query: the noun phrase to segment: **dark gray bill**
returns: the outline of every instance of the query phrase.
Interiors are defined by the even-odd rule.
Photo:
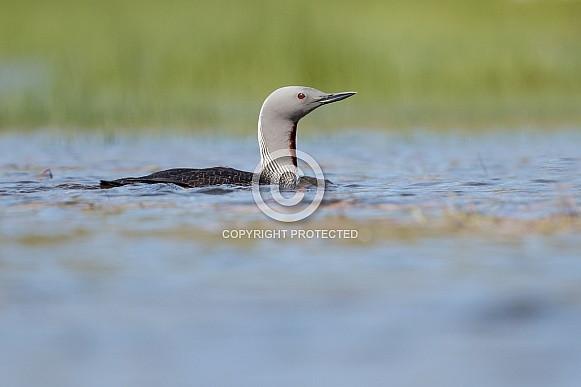
[[[328,94],[320,99],[319,102],[322,104],[326,104],[342,100],[356,94],[356,92],[340,92],[342,93],[338,93]]]

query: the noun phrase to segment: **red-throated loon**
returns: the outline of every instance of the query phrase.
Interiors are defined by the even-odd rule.
[[[261,171],[260,182],[268,184],[275,183],[283,185],[294,185],[298,177],[296,151],[296,131],[299,120],[320,106],[345,99],[357,93],[354,92],[326,93],[309,87],[297,86],[288,86],[276,90],[267,97],[262,106],[259,117],[258,126],[258,137],[261,159]],[[214,168],[196,169],[182,168],[160,171],[146,176],[125,178],[109,181],[101,180],[100,188],[108,188],[137,183],[172,183],[186,188],[225,184],[240,185],[252,185],[253,173],[226,167],[212,167]],[[275,152],[283,157],[271,157]]]

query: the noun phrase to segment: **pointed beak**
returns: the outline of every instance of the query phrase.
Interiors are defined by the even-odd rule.
[[[347,98],[357,93],[355,92],[342,92],[340,93],[336,93],[328,94],[324,96],[318,100],[321,105],[336,102]]]

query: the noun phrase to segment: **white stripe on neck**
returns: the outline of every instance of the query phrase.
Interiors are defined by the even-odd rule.
[[[262,123],[262,115],[261,113],[258,123],[258,137],[261,159],[261,168],[269,174],[271,179],[277,179],[286,173],[291,173],[298,177],[298,170],[297,166],[278,163],[278,160],[274,160],[264,138]],[[292,157],[291,147],[289,142],[288,154],[284,157]]]

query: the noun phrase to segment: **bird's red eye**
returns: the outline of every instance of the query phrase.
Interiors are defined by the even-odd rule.
[[[302,93],[299,93],[297,96],[297,98],[302,99],[306,98],[304,97],[306,96]]]

